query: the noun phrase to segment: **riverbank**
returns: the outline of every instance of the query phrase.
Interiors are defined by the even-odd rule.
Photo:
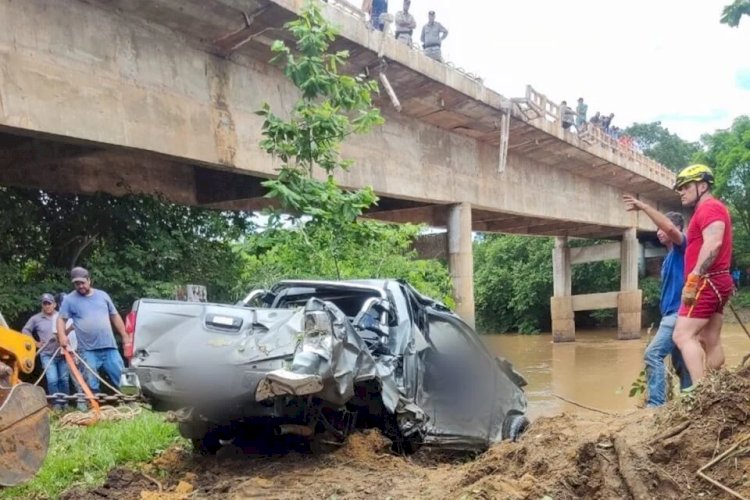
[[[218,457],[195,457],[183,445],[171,447],[154,460],[136,469],[114,469],[103,486],[92,489],[74,488],[61,498],[78,499],[127,498],[157,499],[218,498],[278,498],[282,499],[327,498],[349,499],[392,498],[530,499],[619,498],[732,498],[719,487],[695,473],[732,446],[745,441],[750,432],[750,369],[733,373],[725,371],[711,377],[689,397],[657,410],[635,410],[616,414],[587,411],[537,419],[518,443],[500,443],[473,460],[446,459],[424,451],[407,457],[390,454],[388,441],[376,432],[353,435],[344,447],[324,456],[290,453],[274,456],[246,456],[242,450],[226,447]],[[748,448],[740,445],[739,453],[704,470],[709,478],[743,495],[750,495]]]

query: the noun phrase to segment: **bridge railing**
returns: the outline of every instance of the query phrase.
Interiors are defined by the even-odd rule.
[[[675,175],[671,170],[645,155],[630,141],[614,137],[598,127],[587,124],[585,128],[577,131],[581,140],[589,144],[598,145],[613,152],[629,162],[625,167],[638,174],[668,185],[674,181]],[[527,106],[533,110],[535,117],[530,120],[543,118],[547,121],[555,123],[561,126],[560,106],[552,101],[529,85],[527,85],[525,98]]]
[[[667,184],[673,182],[674,174],[667,168],[651,159],[631,146],[622,143],[599,128],[590,126],[583,132],[579,131],[580,139],[591,144],[597,144],[613,151],[629,161],[625,167],[645,177]],[[543,119],[548,122],[561,124],[560,105],[539,92],[529,85],[527,85],[525,98],[511,99],[515,104],[524,107],[523,113],[529,121]],[[367,15],[359,8],[346,0],[323,0],[337,9],[366,23]],[[478,82],[483,83],[481,77],[449,62],[443,62],[450,68]],[[410,45],[414,50],[422,51],[417,42]],[[384,35],[392,35],[388,27]]]

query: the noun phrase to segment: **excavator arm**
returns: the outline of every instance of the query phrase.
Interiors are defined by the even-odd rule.
[[[28,480],[39,470],[46,456],[49,443],[50,432],[48,411],[45,393],[40,387],[21,382],[19,377],[22,372],[28,374],[33,371],[36,348],[32,337],[10,330],[0,314],[0,465],[0,487],[15,485]]]

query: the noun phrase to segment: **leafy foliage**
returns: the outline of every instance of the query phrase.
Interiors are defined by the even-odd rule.
[[[642,369],[635,381],[632,382],[631,387],[627,396],[631,398],[637,397],[646,393],[647,389],[647,377],[646,370]]]
[[[552,264],[551,257],[554,244],[553,239],[502,235],[488,235],[481,241],[474,244],[475,303],[478,328],[483,331],[535,333],[550,329],[549,299],[552,295]]]
[[[509,235],[488,235],[474,244],[474,266],[476,311],[478,329],[487,332],[508,332],[535,333],[550,330],[551,323],[549,300],[553,294],[552,271],[552,252],[554,245],[554,239]],[[572,266],[572,294],[584,294],[619,290],[620,280],[620,266],[618,261],[605,261]],[[658,279],[646,278],[640,281],[644,296],[644,306],[651,312],[659,306],[660,288]],[[612,326],[616,318],[613,310],[588,312],[581,320],[600,326]],[[572,246],[589,246],[601,242],[588,240],[573,241]]]
[[[670,132],[659,121],[648,123],[634,123],[623,132],[637,140],[646,155],[676,172],[690,164],[691,160],[700,150],[700,144],[696,142],[689,142]]]
[[[347,50],[329,54],[328,49],[336,36],[336,31],[325,19],[315,4],[308,3],[298,18],[284,25],[296,40],[294,49],[277,40],[270,49],[275,55],[273,62],[284,65],[284,73],[300,91],[301,96],[286,120],[273,113],[267,103],[257,113],[264,118],[261,148],[282,161],[277,178],[263,182],[269,197],[278,199],[284,212],[302,218],[297,231],[310,231],[321,246],[327,248],[339,279],[346,275],[339,260],[347,260],[346,249],[349,242],[379,237],[373,225],[357,224],[357,218],[378,200],[371,186],[352,192],[341,189],[334,179],[335,172],[348,170],[353,162],[340,158],[340,144],[351,134],[362,134],[383,123],[379,110],[372,105],[372,93],[378,91],[377,83],[363,78],[339,74],[338,69],[350,58]],[[281,228],[285,224],[280,212],[274,212],[269,221],[271,228]]]
[[[423,293],[442,301],[451,308],[454,304],[451,294],[451,280],[446,266],[435,260],[418,260],[411,244],[421,228],[413,225],[389,225],[366,221],[359,223],[366,226],[366,232],[360,233],[358,238],[348,238],[340,243],[335,258],[328,243],[332,237],[330,228],[319,226],[296,227],[289,229],[271,229],[245,243],[241,253],[244,261],[241,281],[247,284],[248,289],[267,287],[281,279],[325,279],[388,278],[405,279]]]
[[[92,487],[102,483],[111,469],[117,466],[134,466],[150,460],[173,444],[185,442],[179,436],[175,425],[165,421],[164,416],[145,410],[132,420],[112,421],[102,421],[93,426],[69,428],[62,428],[53,420],[49,451],[41,469],[30,482],[11,488],[0,489],[0,499],[39,498],[59,498],[62,492],[72,486]]]
[[[133,300],[142,296],[171,297],[178,285],[189,283],[206,284],[213,300],[233,299],[241,262],[232,245],[251,225],[245,215],[219,212],[214,210],[176,205],[153,197],[137,196],[113,197],[101,194],[90,196],[62,194],[0,187],[0,230],[4,236],[0,243],[0,305],[6,318],[15,326],[23,322],[28,315],[38,310],[38,297],[42,292],[70,291],[68,270],[77,264],[90,268],[95,286],[107,291],[121,310],[128,309]]]
[[[750,15],[750,0],[735,0],[733,3],[728,5],[723,8],[720,22],[726,24],[731,27],[737,27],[741,20],[742,16],[746,15]]]
[[[334,180],[334,173],[349,169],[353,163],[340,157],[340,145],[351,133],[364,134],[383,121],[378,109],[372,106],[372,93],[378,90],[377,83],[363,78],[338,74],[338,68],[345,64],[349,56],[348,51],[328,52],[337,32],[325,19],[316,5],[309,2],[297,19],[285,25],[297,42],[293,48],[278,40],[272,45],[273,61],[284,66],[284,73],[301,92],[301,97],[294,106],[286,120],[273,113],[266,103],[257,114],[264,117],[262,149],[282,161],[277,178],[264,182],[269,197],[278,199],[284,211],[305,218],[299,230],[325,226],[329,231],[317,231],[316,236],[328,234],[328,244],[334,261],[345,256],[338,251],[350,240],[360,240],[363,234],[372,237],[378,236],[367,232],[372,226],[357,224],[356,219],[369,207],[377,202],[377,198],[370,186],[353,192],[342,190]],[[270,219],[271,226],[279,228],[284,224],[277,212]],[[325,179],[321,180],[316,176],[319,169]]]

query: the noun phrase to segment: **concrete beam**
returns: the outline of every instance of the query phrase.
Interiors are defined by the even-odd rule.
[[[448,219],[449,207],[441,205],[431,205],[425,206],[385,211],[370,211],[365,214],[365,217],[392,223],[403,223],[426,224],[433,227],[446,227]]]
[[[602,261],[620,259],[621,255],[620,242],[606,244],[589,246],[585,247],[570,247],[570,257],[572,265]]]
[[[44,168],[30,168],[24,164],[19,164],[8,167],[0,168],[0,185],[42,189],[54,192],[94,194],[100,191],[116,196],[132,194],[144,194],[159,195],[172,202],[190,205],[196,205],[194,174],[194,167],[134,153],[103,151],[84,156],[45,162]]]
[[[617,308],[619,292],[604,292],[602,293],[582,294],[572,296],[572,306],[574,311],[601,310],[599,309]]]
[[[267,189],[260,184],[266,179],[250,176],[238,176],[234,173],[220,170],[201,168],[195,170],[196,199],[199,204],[208,206],[225,203],[261,199],[267,193]]]

